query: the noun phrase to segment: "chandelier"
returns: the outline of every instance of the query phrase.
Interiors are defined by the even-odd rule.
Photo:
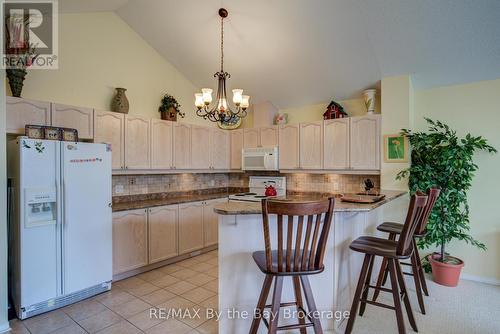
[[[221,18],[221,55],[220,70],[213,75],[218,81],[217,93],[215,102],[212,106],[212,94],[213,90],[209,88],[203,88],[201,93],[195,93],[195,105],[197,108],[196,114],[199,116],[214,122],[222,123],[239,118],[244,118],[247,114],[247,109],[249,105],[249,95],[243,95],[243,89],[233,89],[233,102],[235,106],[234,111],[229,106],[226,96],[226,79],[231,77],[229,73],[224,71],[224,19],[228,16],[228,12],[225,8],[220,8],[218,13]]]

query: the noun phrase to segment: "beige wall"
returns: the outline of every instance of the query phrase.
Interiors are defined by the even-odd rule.
[[[386,135],[396,134],[400,132],[402,128],[412,128],[413,122],[414,94],[411,79],[409,75],[401,76],[383,78],[381,84],[381,94],[382,122],[381,131],[382,135],[381,156],[381,185],[382,189],[403,190],[407,190],[407,180],[396,180],[397,173],[402,170],[408,167],[409,163],[384,163],[384,143],[383,136]]]
[[[415,92],[415,125],[417,129],[426,130],[426,124],[423,118],[424,116],[443,121],[457,131],[460,136],[467,133],[484,136],[495,148],[500,149],[500,109],[499,105],[500,87],[500,80],[494,80],[454,86],[443,87]],[[488,249],[485,253],[463,242],[453,242],[448,249],[450,253],[459,257],[465,261],[464,274],[492,280],[500,284],[500,212],[498,208],[498,192],[500,188],[499,172],[500,168],[500,154],[492,155],[485,153],[480,153],[475,156],[475,160],[479,168],[473,180],[469,196],[471,231],[473,236],[486,244]]]
[[[103,110],[109,110],[111,100],[115,92],[115,87],[124,87],[130,104],[130,114],[159,118],[158,109],[162,95],[167,92],[175,96],[182,106],[182,111],[186,113],[186,118],[180,121],[214,126],[212,122],[205,121],[194,114],[194,94],[198,89],[115,14],[109,12],[105,13],[61,14],[59,20],[59,70],[29,70],[23,91],[23,97],[91,107]]]

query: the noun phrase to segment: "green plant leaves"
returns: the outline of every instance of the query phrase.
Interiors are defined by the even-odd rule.
[[[485,151],[491,153],[497,153],[496,149],[488,144],[486,139],[480,136],[475,137],[468,133],[464,138],[458,138],[457,133],[444,123],[425,118],[428,124],[428,132],[416,132],[406,129],[401,129],[401,134],[408,137],[411,150],[411,167],[398,173],[397,179],[408,178],[409,186],[411,193],[437,186],[441,188],[441,193],[430,216],[427,228],[428,234],[419,240],[418,244],[419,248],[426,248],[432,246],[444,246],[454,239],[461,240],[485,251],[486,246],[469,235],[470,228],[469,221],[469,206],[467,200],[467,192],[471,186],[472,179],[478,167],[473,161],[474,154],[478,151]]]

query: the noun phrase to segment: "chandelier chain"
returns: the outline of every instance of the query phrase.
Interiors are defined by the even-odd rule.
[[[221,17],[221,70],[222,74],[224,71],[223,67],[224,57],[224,48],[223,50],[224,44],[224,19],[225,18]]]

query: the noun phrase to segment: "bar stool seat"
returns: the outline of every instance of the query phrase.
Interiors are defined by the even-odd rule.
[[[392,222],[385,222],[377,226],[377,230],[382,231],[380,232],[392,233],[397,235],[401,234],[404,225],[400,223]],[[415,232],[414,235],[416,237],[424,237],[426,234],[426,232],[422,233],[419,233]]]
[[[397,254],[397,248],[398,242],[396,241],[376,237],[368,236],[363,236],[358,238],[351,243],[350,248],[355,251],[363,253],[377,256],[381,256],[386,258],[401,259],[405,259],[410,257],[411,253],[405,255]]]
[[[272,265],[271,270],[267,270],[266,251],[257,251],[252,254],[254,260],[257,265],[261,271],[265,274],[269,274],[279,276],[311,275],[318,274],[324,271],[324,266],[322,266],[316,270],[309,270],[309,254],[306,250],[304,263],[302,263],[303,256],[302,255],[303,250],[300,250],[297,257],[297,268],[303,268],[302,270],[294,271],[290,271],[286,272],[278,270],[278,254],[277,250],[271,251],[272,259]],[[290,262],[295,264],[295,249],[292,249],[292,253]],[[285,269],[287,260],[285,256],[284,258],[283,256],[282,267]]]

